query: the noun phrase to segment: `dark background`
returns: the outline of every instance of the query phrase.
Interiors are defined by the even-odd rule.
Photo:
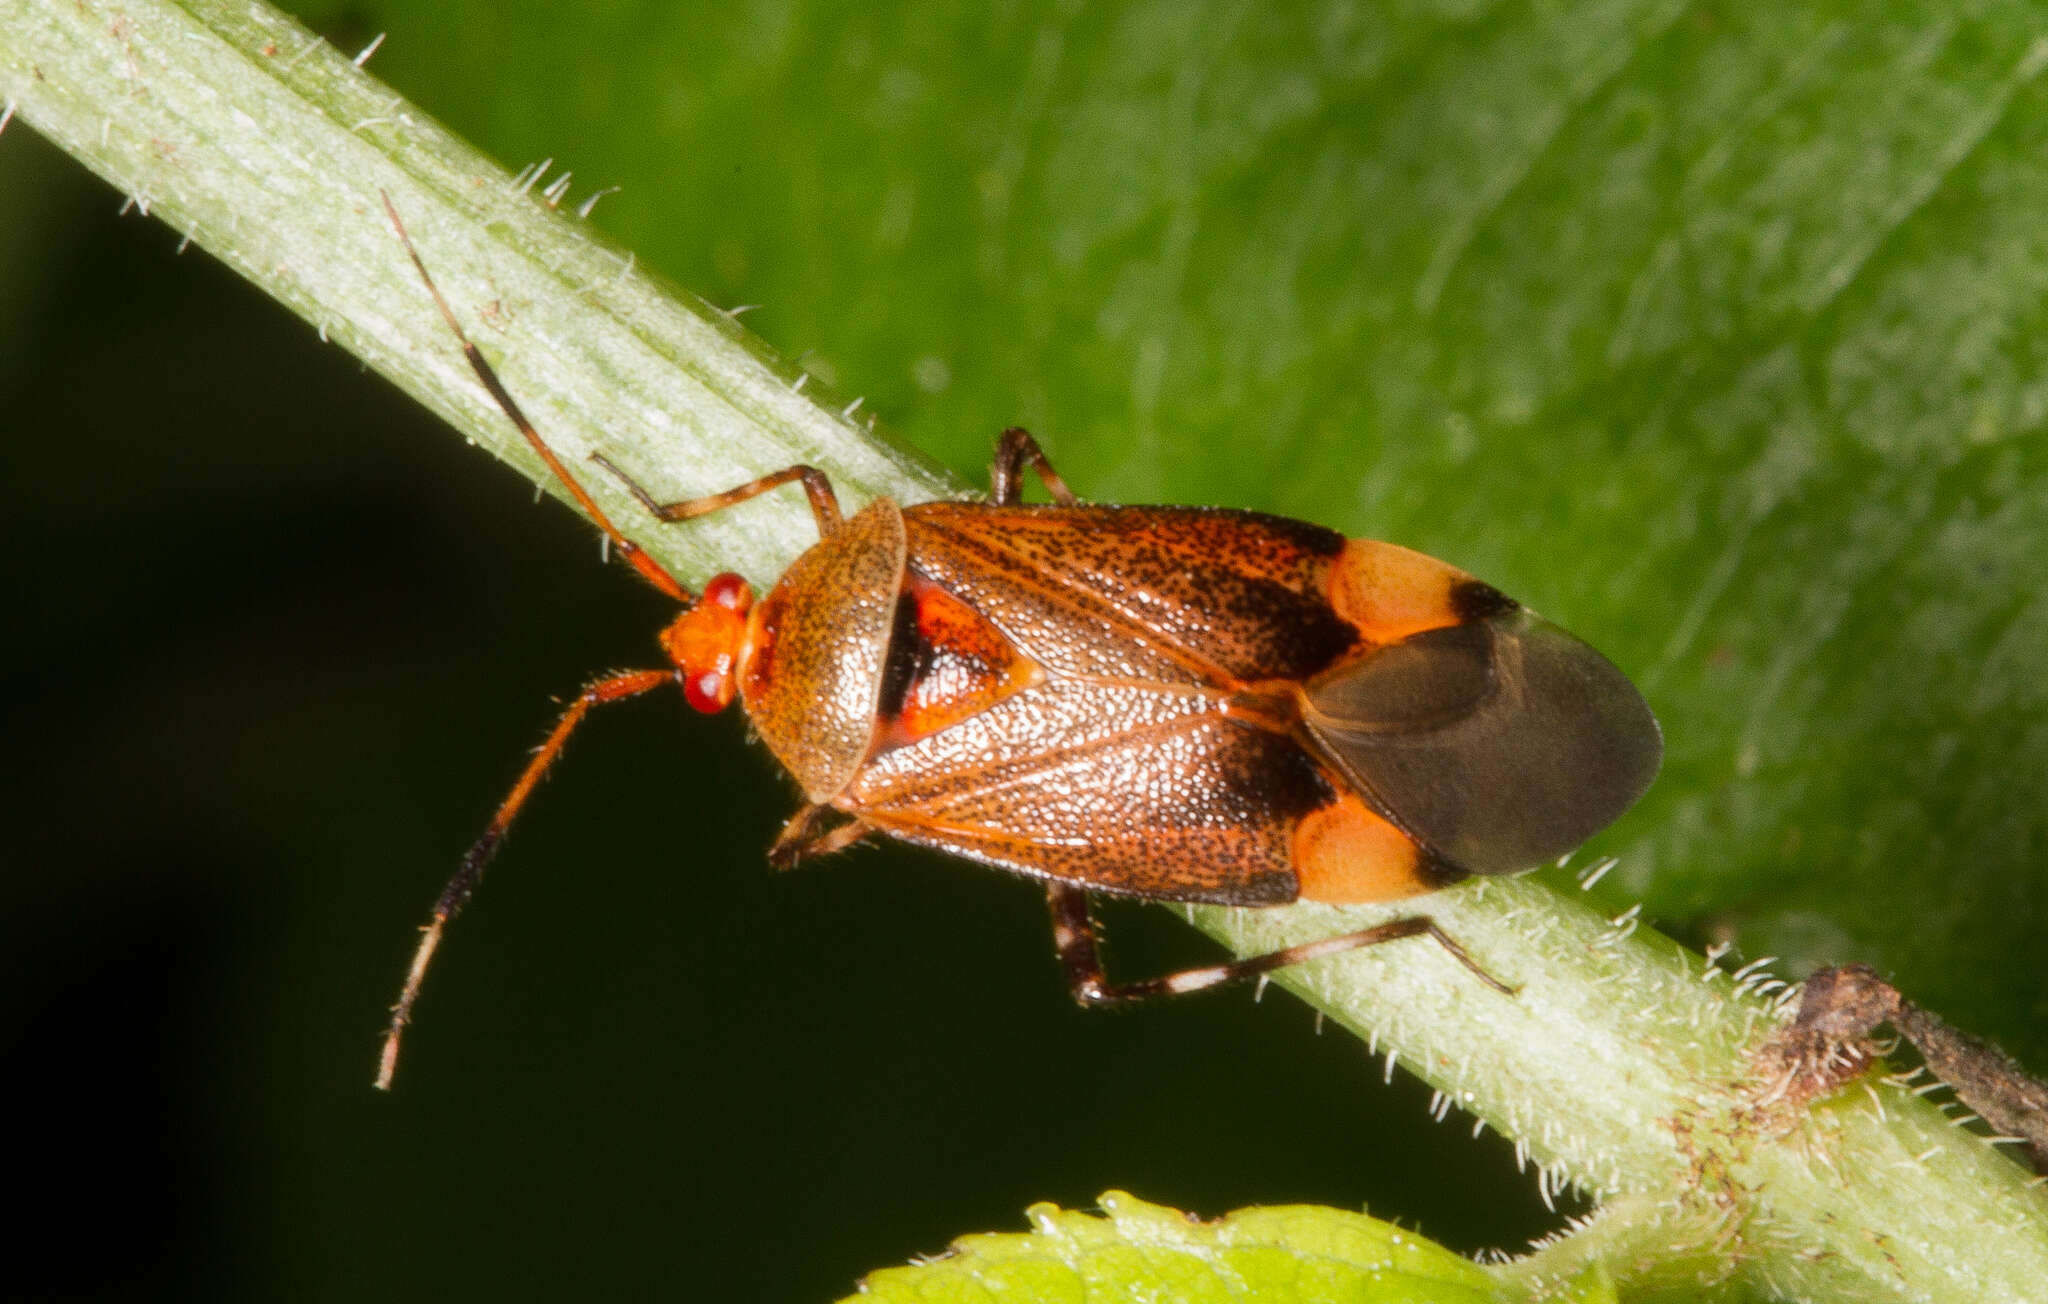
[[[558,5],[396,1],[303,7],[340,50],[392,33],[370,68],[513,168],[556,154],[578,174],[569,202],[616,183],[594,220],[649,266],[725,304],[763,303],[747,323],[974,483],[1002,425],[1035,426],[1084,496],[1258,506],[1417,546],[1496,582],[1600,645],[1643,682],[1671,742],[1664,778],[1600,846],[1623,857],[1593,900],[1797,976],[1818,963],[1871,961],[1923,1002],[2042,1066],[2048,1005],[2035,957],[2048,906],[2048,291],[2048,83],[2026,74],[2044,23],[2030,5],[1544,6],[839,5]],[[568,692],[596,670],[650,664],[665,605],[598,555],[594,534],[155,223],[16,124],[0,137],[0,401],[8,693],[0,892],[12,1178],[37,1196],[18,1258],[29,1297],[467,1298],[689,1290],[710,1298],[817,1300],[967,1231],[1018,1229],[1031,1200],[1086,1206],[1109,1185],[1209,1215],[1264,1201],[1365,1205],[1462,1249],[1509,1247],[1556,1225],[1499,1140],[1426,1118],[1427,1094],[1284,998],[1231,993],[1115,1017],[1073,1010],[1055,972],[1037,891],[965,865],[891,848],[776,877],[760,858],[795,796],[736,719],[704,720],[662,696],[602,716],[537,798],[439,962],[394,1096],[370,1091],[378,1031],[428,904]],[[1140,974],[1213,954],[1158,911],[1112,916],[1118,969]]]

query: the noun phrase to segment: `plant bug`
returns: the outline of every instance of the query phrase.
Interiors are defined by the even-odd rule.
[[[669,666],[596,679],[569,705],[438,898],[389,1021],[376,1085],[388,1088],[427,966],[512,821],[589,710],[676,683],[696,710],[715,713],[739,698],[760,736],[806,797],[767,853],[777,868],[884,834],[1044,881],[1059,962],[1076,1001],[1101,1006],[1194,991],[1331,954],[1408,937],[1430,936],[1492,987],[1508,993],[1425,914],[1254,957],[1131,983],[1109,982],[1098,952],[1089,894],[1241,906],[1388,901],[1430,892],[1470,876],[1518,873],[1564,854],[1619,816],[1646,789],[1662,761],[1659,726],[1633,685],[1600,653],[1456,568],[1406,549],[1263,513],[1212,508],[1083,506],[1026,431],[1011,428],[997,442],[990,503],[875,501],[848,519],[821,471],[796,465],[711,496],[664,504],[605,458],[595,457],[658,521],[684,522],[795,483],[806,493],[820,537],[759,600],[739,575],[719,574],[697,596],[621,534],[534,428],[456,320],[386,197],[393,226],[484,388],[629,564],[686,609],[658,636]],[[1022,503],[1025,470],[1035,473],[1054,502]]]

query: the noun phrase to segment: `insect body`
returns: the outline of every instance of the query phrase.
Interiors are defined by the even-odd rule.
[[[997,445],[991,504],[874,502],[845,519],[823,474],[795,466],[715,496],[664,505],[627,478],[634,496],[660,520],[683,521],[795,482],[806,490],[821,537],[759,601],[738,575],[720,575],[696,598],[614,528],[527,422],[466,337],[465,353],[508,415],[641,574],[688,606],[659,636],[670,666],[600,679],[573,702],[442,895],[392,1017],[379,1084],[389,1085],[397,1043],[444,925],[466,902],[501,835],[589,708],[678,682],[693,707],[717,712],[737,697],[806,800],[768,852],[779,867],[880,833],[1034,877],[1046,883],[1061,963],[1076,1000],[1098,1005],[1199,988],[1357,946],[1425,934],[1466,958],[1424,915],[1246,960],[1120,986],[1105,979],[1087,906],[1091,893],[1244,906],[1385,901],[1431,891],[1469,876],[1522,871],[1569,851],[1627,809],[1653,778],[1662,756],[1657,722],[1627,679],[1599,653],[1454,567],[1404,549],[1261,513],[1196,508],[1081,506],[1025,431],[1008,430]],[[1054,504],[1022,505],[1020,473],[1037,472]]]

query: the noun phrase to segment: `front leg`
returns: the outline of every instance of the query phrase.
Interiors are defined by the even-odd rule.
[[[660,502],[646,489],[602,453],[593,453],[590,459],[616,478],[645,509],[662,522],[684,521],[725,509],[792,482],[802,483],[821,537],[834,533],[842,524],[842,514],[829,478],[817,469],[799,463],[720,493],[666,504]]]

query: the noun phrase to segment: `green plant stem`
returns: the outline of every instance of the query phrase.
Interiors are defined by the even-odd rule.
[[[880,492],[915,501],[961,488],[817,394],[713,308],[657,284],[566,213],[553,209],[291,20],[247,2],[0,0],[0,101],[121,189],[546,488],[554,484],[476,383],[397,243],[378,198],[388,192],[452,303],[537,423],[573,466],[598,449],[667,497],[710,491],[799,460],[824,468],[853,504]],[[2048,1203],[2017,1168],[1902,1089],[1871,1082],[1807,1110],[1765,1103],[1756,1053],[1780,1020],[1775,1006],[1651,931],[1604,919],[1542,884],[1522,879],[1454,888],[1423,903],[1487,970],[1521,987],[1512,1000],[1487,989],[1438,949],[1417,941],[1309,966],[1278,979],[1436,1086],[1461,1108],[1517,1140],[1550,1175],[1610,1201],[1591,1225],[1505,1273],[1528,1286],[1563,1279],[1595,1260],[1651,1291],[1730,1282],[1804,1300],[2037,1300],[2048,1275]],[[689,583],[729,567],[766,582],[815,536],[795,494],[680,529],[655,527],[606,476],[588,485],[622,528]],[[1202,926],[1244,953],[1362,927],[1401,910],[1301,908],[1195,912]]]
[[[1391,1052],[1451,1100],[1524,1146],[1532,1161],[1611,1204],[1587,1229],[1517,1266],[1526,1280],[1565,1280],[1591,1260],[1606,1259],[1623,1282],[1665,1283],[1682,1267],[1686,1290],[1722,1277],[1790,1299],[2038,1299],[2048,1254],[2048,1202],[2022,1171],[1907,1090],[1872,1078],[1808,1109],[1769,1102],[1770,1074],[1757,1055],[1780,1019],[1774,1008],[1728,974],[1631,920],[1608,921],[1538,882],[1527,879],[1470,884],[1427,899],[1427,910],[1491,972],[1522,988],[1514,1000],[1495,998],[1435,947],[1389,948],[1275,977],[1369,1041]],[[1262,950],[1357,927],[1397,912],[1294,907],[1286,911],[1200,911],[1202,926],[1240,951]]]
[[[131,198],[134,206],[179,230],[550,492],[561,491],[479,386],[398,243],[378,193],[388,194],[452,305],[554,447],[574,466],[599,447],[661,494],[732,485],[764,468],[811,461],[827,471],[853,505],[882,491],[914,499],[960,492],[942,473],[793,387],[800,373],[772,359],[717,309],[660,284],[579,222],[523,190],[499,168],[286,16],[257,4],[0,0],[0,100]],[[769,580],[816,536],[803,509],[755,512],[688,531],[657,528],[609,476],[586,478],[606,513],[689,580],[730,568]]]

